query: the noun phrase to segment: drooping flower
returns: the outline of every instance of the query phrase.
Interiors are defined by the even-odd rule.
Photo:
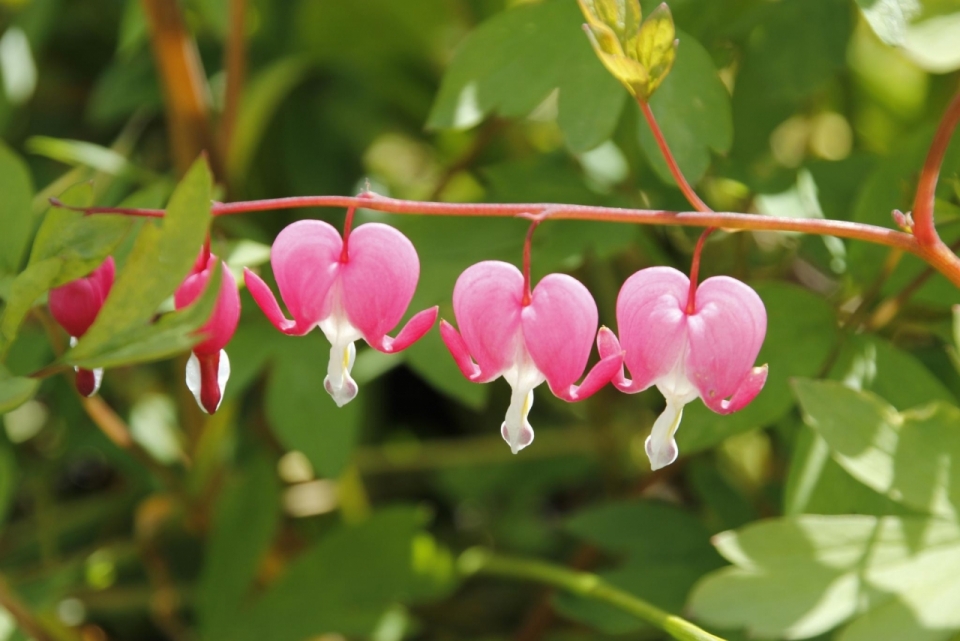
[[[202,410],[209,414],[215,413],[219,407],[230,373],[230,360],[224,348],[232,337],[238,324],[240,312],[240,299],[236,281],[226,265],[215,255],[205,249],[201,254],[191,273],[175,292],[174,300],[177,310],[190,305],[203,293],[218,262],[221,266],[220,290],[211,316],[199,332],[206,337],[203,341],[194,346],[186,368],[186,383]]]
[[[89,275],[51,290],[49,294],[48,305],[52,316],[70,335],[71,346],[75,345],[79,338],[83,336],[94,322],[112,287],[115,275],[115,263],[113,257],[108,258]],[[93,395],[98,391],[102,381],[103,369],[90,370],[75,368],[77,389],[81,395],[88,397]]]
[[[387,335],[401,320],[413,296],[419,276],[419,260],[415,249],[409,239],[392,227],[377,222],[360,225],[343,241],[338,231],[326,222],[315,220],[302,220],[289,225],[278,235],[272,248],[271,263],[281,296],[294,320],[286,319],[269,287],[250,270],[245,270],[245,282],[255,300],[272,323],[286,335],[302,336],[318,326],[332,345],[324,387],[339,407],[355,398],[358,387],[350,375],[355,359],[355,341],[362,338],[372,347],[384,353],[398,352],[420,339],[435,323],[438,308],[434,307],[420,312],[411,318],[394,339]]]
[[[738,280],[724,276],[707,278],[692,293],[687,275],[668,267],[653,267],[638,271],[624,283],[616,303],[620,342],[610,330],[601,330],[597,343],[601,355],[620,353],[622,344],[624,362],[634,380],[625,380],[622,371],[613,380],[615,386],[625,393],[637,393],[655,384],[666,399],[666,408],[655,422],[645,448],[654,470],[670,464],[678,457],[678,450],[674,437],[680,423],[683,406],[698,397],[714,412],[726,414],[743,409],[761,390],[767,378],[767,366],[753,367],[765,336],[767,319],[763,302],[753,289]],[[694,295],[693,305],[687,305],[690,294]]]
[[[460,332],[445,321],[441,321],[441,336],[463,374],[471,381],[484,384],[502,375],[512,388],[511,400],[500,432],[515,454],[531,443],[534,435],[527,418],[533,402],[533,389],[545,381],[554,395],[570,402],[582,400],[595,393],[621,369],[622,357],[620,352],[609,354],[593,367],[580,386],[575,384],[585,369],[597,331],[598,317],[597,307],[588,290],[577,279],[561,274],[551,274],[543,278],[527,297],[524,277],[514,265],[498,261],[485,261],[469,267],[458,277],[453,294],[453,308]]]

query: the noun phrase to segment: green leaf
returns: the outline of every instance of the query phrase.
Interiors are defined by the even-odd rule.
[[[745,627],[750,637],[798,639],[815,636],[852,620],[835,638],[839,641],[872,641],[878,639],[904,639],[928,641],[947,641],[960,626],[960,610],[954,606],[960,599],[960,532],[957,523],[934,519],[860,516],[809,516],[765,521],[713,537],[718,551],[735,565],[711,573],[695,587],[690,604],[693,614],[707,623],[726,628]]]
[[[210,221],[211,177],[205,159],[200,158],[191,167],[172,195],[164,218],[146,222],[142,227],[134,247],[126,263],[120,271],[109,296],[91,328],[64,357],[68,362],[83,362],[98,356],[105,347],[113,344],[116,336],[139,331],[151,320],[161,303],[173,293],[189,272],[195,261],[206,236]]]
[[[84,141],[56,138],[45,136],[33,136],[26,141],[25,146],[28,152],[55,160],[71,166],[82,166],[112,175],[127,177],[149,183],[157,179],[156,175],[131,163],[125,156],[110,148]]]
[[[276,336],[273,340],[275,360],[267,386],[265,402],[266,415],[274,432],[285,448],[304,452],[319,476],[338,478],[347,467],[357,439],[362,413],[362,404],[370,391],[361,387],[358,397],[340,409],[325,391],[323,383],[329,358],[329,343],[317,332],[303,337]]]
[[[31,203],[33,196],[33,186],[30,172],[24,161],[5,144],[0,143],[0,194],[4,195],[0,201],[0,224],[4,232],[0,235],[0,269],[8,273],[17,273],[21,266],[29,237],[32,231],[34,222],[31,210]]]
[[[566,525],[571,533],[596,545],[605,551],[625,557],[625,562],[616,570],[604,572],[599,575],[614,585],[669,611],[680,611],[694,582],[705,573],[720,566],[722,561],[710,545],[709,533],[696,518],[671,506],[649,502],[620,502],[593,507],[577,514]],[[565,594],[556,599],[559,610],[566,616],[572,617],[608,634],[626,634],[649,627],[634,617],[608,605]]]
[[[474,410],[481,410],[486,404],[490,386],[471,382],[463,376],[439,335],[439,331],[431,331],[413,345],[404,351],[404,358],[407,365],[436,390]],[[452,310],[442,310],[446,318],[452,318]]]
[[[684,175],[691,184],[698,182],[711,164],[711,150],[721,155],[729,150],[733,141],[733,128],[730,95],[720,79],[709,53],[691,36],[680,32],[680,52],[673,70],[650,100],[650,106],[673,154]],[[647,159],[662,180],[669,184],[676,184],[646,121],[641,119],[639,133],[640,143]]]
[[[713,413],[698,401],[686,406],[681,426],[677,436],[680,451],[686,454],[713,446],[733,434],[776,423],[795,405],[788,381],[794,377],[808,377],[817,375],[837,341],[836,319],[832,309],[821,297],[799,287],[783,283],[758,283],[755,288],[765,305],[768,317],[767,335],[757,360],[758,364],[768,363],[769,375],[764,388],[753,402],[741,411],[724,416]]]
[[[882,41],[891,45],[904,45],[908,23],[920,10],[919,0],[856,0],[868,23]]]
[[[231,479],[222,491],[215,513],[213,527],[207,547],[206,559],[200,579],[199,596],[199,612],[205,639],[225,639],[250,588],[264,554],[278,527],[281,515],[280,490],[275,466],[262,455],[251,460],[238,478]]]
[[[106,368],[165,359],[186,351],[201,341],[203,337],[197,334],[210,317],[218,300],[222,275],[219,263],[214,268],[203,294],[187,307],[165,315],[156,323],[138,326],[119,331],[102,344],[85,352],[82,358],[75,355],[75,350],[69,350],[60,360],[72,366],[88,369]]]
[[[0,414],[4,414],[15,409],[33,397],[39,388],[41,381],[33,378],[12,376],[4,367],[0,365]]]
[[[531,112],[555,90],[559,90],[559,122],[573,151],[585,151],[598,145],[611,136],[619,118],[626,94],[617,81],[609,75],[595,56],[580,27],[583,20],[575,3],[564,0],[549,0],[543,3],[522,5],[497,15],[480,26],[461,45],[447,71],[426,125],[432,128],[468,128],[478,123],[492,111],[509,118],[523,117]]]
[[[956,4],[946,0],[944,10],[934,9],[927,11],[908,27],[904,42],[904,48],[909,58],[924,70],[934,73],[947,73],[960,68],[960,52],[956,46],[960,33],[960,9]],[[936,3],[928,2],[924,8],[933,7]]]
[[[873,393],[853,390],[837,382],[798,380],[794,385],[807,424],[823,437],[837,462],[856,479],[893,500],[916,510],[942,516],[955,517],[960,503],[960,479],[949,474],[954,457],[960,462],[960,409],[943,403],[935,403],[901,413]]]
[[[421,600],[438,596],[451,588],[453,580],[453,563],[448,552],[436,546],[422,529],[423,511],[408,507],[395,507],[379,511],[360,525],[338,527],[294,562],[283,577],[250,610],[236,613],[236,624],[229,638],[238,641],[269,639],[273,641],[298,641],[328,633],[338,633],[353,636],[368,636],[385,610],[396,601]]]

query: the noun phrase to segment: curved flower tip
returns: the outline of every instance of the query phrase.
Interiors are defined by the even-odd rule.
[[[293,319],[288,319],[268,286],[249,270],[245,270],[245,281],[254,299],[274,326],[288,335],[303,335],[318,326],[330,342],[331,350],[324,386],[339,407],[356,397],[357,385],[350,375],[355,360],[356,350],[354,343],[362,338],[373,348],[386,353],[401,351],[420,339],[436,321],[438,309],[434,307],[415,314],[394,339],[387,335],[402,319],[413,296],[419,276],[419,260],[411,241],[395,229],[379,222],[357,226],[345,242],[334,227],[322,221],[304,220],[289,225],[277,237],[271,251],[271,263],[281,297]]]
[[[115,278],[115,263],[113,257],[107,257],[103,263],[87,276],[73,281],[49,291],[48,304],[52,317],[69,333],[71,348],[84,335],[93,324],[111,289]],[[79,393],[87,398],[98,392],[103,378],[103,369],[89,370],[75,368],[75,384]]]
[[[230,362],[224,348],[230,341],[239,322],[240,310],[239,292],[235,279],[225,263],[212,254],[202,255],[193,271],[175,292],[174,299],[176,308],[181,309],[193,303],[204,291],[218,262],[221,266],[220,290],[211,316],[198,333],[206,337],[194,347],[186,368],[186,383],[201,409],[208,414],[213,414],[219,408],[230,373]]]
[[[732,278],[721,276],[707,279],[697,288],[694,310],[687,310],[690,282],[684,274],[669,267],[655,267],[638,271],[624,283],[617,301],[617,318],[625,355],[624,361],[633,381],[614,376],[614,385],[626,392],[636,392],[655,384],[666,399],[667,407],[655,423],[645,448],[655,470],[669,464],[678,457],[674,435],[679,427],[683,406],[698,397],[714,412],[726,414],[743,409],[761,390],[767,377],[767,366],[753,367],[765,336],[767,317],[762,300],[749,286]],[[597,342],[602,355],[617,349],[616,336],[601,333]]]
[[[460,332],[444,320],[440,325],[441,336],[462,373],[471,382],[485,383],[502,376],[512,388],[510,404],[501,428],[502,435],[515,453],[532,443],[534,435],[527,418],[533,403],[533,389],[545,381],[556,396],[572,402],[588,397],[610,380],[620,369],[622,356],[619,352],[601,360],[578,387],[575,382],[583,375],[597,330],[597,309],[592,297],[583,285],[568,275],[549,274],[533,289],[528,304],[524,304],[524,278],[515,266],[499,261],[485,261],[472,266],[461,274],[454,289],[453,306]]]

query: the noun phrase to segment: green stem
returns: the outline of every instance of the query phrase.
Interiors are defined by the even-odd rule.
[[[458,560],[458,568],[463,575],[470,576],[478,574],[534,581],[562,589],[586,598],[606,603],[632,615],[662,630],[678,641],[723,641],[723,639],[707,632],[687,620],[667,612],[629,593],[612,586],[596,575],[591,573],[576,571],[535,560],[501,556],[481,548],[471,548],[463,553]]]

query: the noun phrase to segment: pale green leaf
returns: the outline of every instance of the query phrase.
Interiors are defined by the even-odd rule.
[[[879,639],[909,639],[913,641],[947,641],[960,627],[960,579],[960,530],[955,522],[916,517],[828,516],[807,516],[764,521],[713,537],[717,550],[734,565],[711,573],[695,587],[690,604],[693,614],[707,623],[726,628],[746,628],[748,635],[763,638],[801,639],[821,634],[854,619],[836,638],[842,641],[871,641]]]

